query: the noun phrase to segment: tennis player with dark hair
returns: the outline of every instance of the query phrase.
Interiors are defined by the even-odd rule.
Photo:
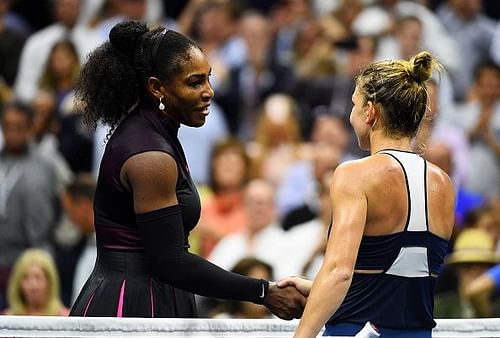
[[[99,121],[111,125],[111,132],[100,167],[94,203],[95,222],[98,256],[95,267],[72,308],[71,315],[80,316],[155,317],[195,317],[197,313],[193,293],[211,297],[253,302],[266,305],[272,312],[284,319],[298,318],[301,314],[306,299],[294,287],[280,288],[268,281],[246,277],[226,271],[189,252],[188,235],[198,221],[200,213],[200,201],[177,135],[180,124],[192,127],[201,127],[208,116],[210,103],[214,93],[209,81],[211,69],[203,52],[192,40],[177,32],[160,28],[151,30],[144,24],[137,22],[124,22],[116,25],[110,32],[110,40],[93,52],[83,67],[77,90],[76,98],[86,120],[93,126]]]

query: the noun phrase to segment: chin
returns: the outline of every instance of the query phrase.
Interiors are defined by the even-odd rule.
[[[202,120],[193,120],[186,123],[187,126],[197,128],[201,127],[205,124],[206,120],[204,119]]]

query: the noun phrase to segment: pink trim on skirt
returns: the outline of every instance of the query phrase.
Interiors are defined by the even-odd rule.
[[[89,300],[86,305],[83,315],[83,317],[86,317],[87,313],[87,312],[92,301],[95,294],[95,291],[91,296]]]
[[[126,279],[124,279],[121,286],[119,299],[117,311],[117,317],[122,317],[123,313],[123,301],[125,290],[126,283]]]
[[[150,294],[151,314],[151,318],[154,318],[154,297],[153,292],[152,281],[150,278],[149,282]]]

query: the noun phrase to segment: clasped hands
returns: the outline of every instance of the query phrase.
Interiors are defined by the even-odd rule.
[[[312,285],[312,281],[303,278],[291,276],[283,279],[276,283],[270,282],[269,286],[269,290],[263,304],[275,315],[284,320],[289,320],[301,317]]]

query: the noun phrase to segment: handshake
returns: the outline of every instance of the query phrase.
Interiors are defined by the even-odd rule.
[[[312,281],[297,277],[287,277],[276,283],[269,282],[269,289],[263,303],[273,314],[284,320],[290,320],[301,317],[305,307],[306,301],[312,286]]]

